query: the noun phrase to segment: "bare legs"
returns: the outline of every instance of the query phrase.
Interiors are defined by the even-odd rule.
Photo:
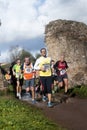
[[[62,85],[64,85],[65,90],[64,90],[66,94],[68,90],[68,79],[63,79],[63,81],[62,82],[58,82],[58,85],[60,88],[64,86]]]

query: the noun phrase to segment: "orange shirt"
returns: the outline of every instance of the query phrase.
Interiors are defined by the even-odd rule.
[[[24,69],[23,67],[24,71],[24,74],[23,75],[25,80],[28,80],[34,78],[33,65],[32,64],[28,65],[25,65],[24,63]]]

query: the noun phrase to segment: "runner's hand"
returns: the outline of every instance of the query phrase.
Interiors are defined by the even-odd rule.
[[[13,73],[14,77],[16,74],[14,71]]]

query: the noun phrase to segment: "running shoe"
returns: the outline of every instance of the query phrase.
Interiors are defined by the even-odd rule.
[[[36,104],[36,100],[32,100],[32,104]]]
[[[49,102],[51,103],[48,102],[47,106],[50,108],[53,107],[53,103]]]
[[[45,96],[43,96],[42,101],[45,102],[47,101],[47,97]]]
[[[21,94],[19,94],[19,98],[21,101]]]

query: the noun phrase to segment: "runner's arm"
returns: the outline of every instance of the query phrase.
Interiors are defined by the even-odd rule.
[[[39,66],[40,61],[41,60],[37,59],[34,65],[34,69],[40,71],[40,67]]]

